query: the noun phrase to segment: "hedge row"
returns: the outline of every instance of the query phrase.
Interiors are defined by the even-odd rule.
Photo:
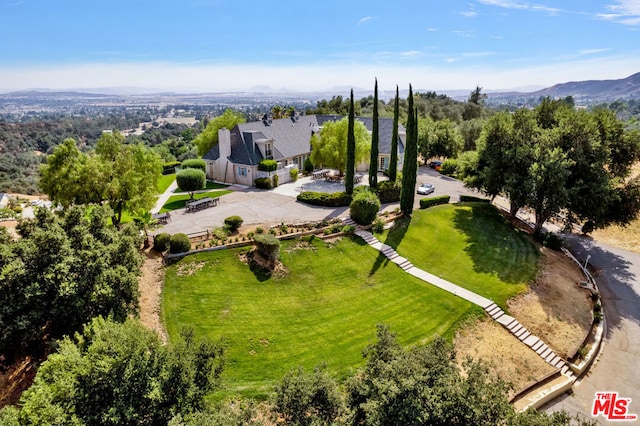
[[[351,196],[345,192],[328,193],[322,192],[307,191],[301,193],[297,196],[297,200],[304,203],[317,206],[334,207],[338,207],[349,206],[351,202]]]
[[[490,199],[482,198],[473,196],[465,195],[460,195],[460,202],[479,202],[490,203]]]
[[[273,185],[272,183],[272,179],[268,177],[260,177],[262,178],[257,178],[254,180],[254,184],[256,188],[263,189],[271,189]]]
[[[420,207],[421,209],[425,209],[432,206],[443,204],[448,204],[450,200],[450,196],[438,196],[436,197],[432,197],[420,199]]]
[[[169,252],[173,254],[178,253],[182,253],[190,251],[191,247],[190,241],[187,235],[183,233],[179,233],[172,235],[166,233],[163,233],[155,235],[154,240],[154,250],[159,252],[163,252],[169,249]]]

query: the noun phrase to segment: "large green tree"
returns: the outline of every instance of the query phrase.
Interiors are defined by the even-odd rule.
[[[218,143],[218,130],[225,128],[231,130],[237,125],[246,122],[244,115],[231,109],[226,109],[223,114],[212,119],[208,122],[206,127],[193,141],[197,148],[199,156],[203,156],[214,146]]]
[[[436,121],[429,120],[421,120],[418,130],[418,149],[420,154],[424,160],[434,157],[444,157],[455,158],[462,149],[464,142],[462,136],[454,125],[447,119]]]
[[[394,100],[393,119],[393,125],[391,145],[391,152],[389,170],[389,179],[394,182],[396,181],[397,172],[398,154],[398,142],[399,134],[398,136],[399,120],[399,89],[396,85],[396,96]]]
[[[118,425],[154,425],[167,424],[174,416],[187,414],[204,408],[204,397],[215,388],[222,369],[222,350],[219,345],[195,340],[192,332],[186,332],[178,342],[164,345],[157,334],[145,328],[137,321],[130,319],[123,324],[97,318],[85,326],[82,334],[78,333],[74,338],[66,337],[59,344],[57,351],[49,357],[39,370],[32,386],[23,394],[18,415],[21,424]]]
[[[379,151],[378,147],[379,143],[379,125],[378,102],[378,83],[376,77],[374,92],[374,99],[372,123],[372,137],[369,170],[369,186],[374,189],[377,188],[378,158]]]
[[[125,144],[123,136],[117,132],[112,133],[104,133],[98,141],[94,152],[86,154],[79,151],[74,140],[68,139],[54,151],[40,171],[40,186],[54,203],[67,207],[73,204],[107,204],[113,212],[112,220],[115,225],[120,225],[123,211],[133,211],[152,208],[157,195],[157,181],[162,171],[162,161],[154,151],[140,144]]]
[[[413,106],[413,94],[411,84],[409,90],[408,103],[409,107],[406,133],[407,132],[404,161],[403,166],[401,198],[400,203],[400,208],[403,214],[408,215],[412,214],[415,195],[415,186],[417,178],[417,160],[418,150],[417,146],[418,136],[418,124],[417,111]]]
[[[107,208],[97,207],[85,218],[85,209],[74,207],[60,215],[54,214],[46,209],[36,209],[35,218],[23,220],[18,227],[19,239],[0,242],[0,350],[0,354],[10,360],[22,354],[42,355],[49,341],[77,331],[83,323],[98,315],[110,316],[116,320],[124,321],[128,316],[137,313],[138,299],[138,276],[142,262],[138,250],[140,240],[139,231],[132,226],[126,226],[120,231],[107,225]]]
[[[321,132],[312,136],[311,141],[312,150],[310,159],[314,165],[338,169],[341,175],[346,171],[348,122],[348,118],[346,117],[341,120],[333,122],[324,122]],[[369,157],[370,137],[366,127],[361,121],[354,121],[355,150],[355,162],[365,161]]]

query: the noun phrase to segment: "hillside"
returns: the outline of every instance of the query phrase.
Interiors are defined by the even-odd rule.
[[[610,80],[592,80],[562,83],[547,88],[532,92],[499,92],[487,94],[492,102],[501,103],[512,103],[528,99],[538,99],[542,97],[561,98],[572,96],[577,104],[583,105],[594,104],[619,100],[627,100],[640,98],[640,72],[622,79]]]

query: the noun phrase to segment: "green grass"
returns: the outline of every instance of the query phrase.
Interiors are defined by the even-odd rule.
[[[176,175],[174,172],[173,174],[163,175],[162,174],[158,180],[157,185],[158,192],[159,194],[163,194],[175,180],[176,179]]]
[[[191,199],[188,193],[182,193],[184,194],[171,196],[163,206],[160,211],[162,213],[175,210],[177,209],[184,208],[187,201]],[[220,191],[212,191],[197,193],[194,195],[194,199],[199,199],[207,197],[220,197],[227,194],[233,192],[229,190],[222,190]]]
[[[192,255],[167,268],[162,299],[162,316],[170,337],[174,339],[181,327],[193,327],[198,335],[204,335],[214,339],[224,338],[227,343],[227,361],[224,376],[227,393],[263,397],[271,391],[273,384],[291,369],[300,366],[310,369],[323,362],[338,379],[349,376],[365,363],[361,351],[375,339],[375,325],[382,322],[390,325],[402,344],[416,344],[430,341],[436,334],[451,337],[456,326],[462,320],[480,312],[480,308],[408,275],[358,238],[344,238],[332,246],[315,239],[312,249],[295,249],[296,241],[283,242],[280,257],[287,271],[284,277],[268,278],[259,273],[254,273],[238,257],[247,248]],[[205,265],[200,270],[193,267],[201,263]],[[183,271],[194,271],[191,276]]]
[[[207,181],[204,189],[207,190],[212,190],[221,189],[229,187],[229,185],[219,183],[210,181]],[[182,193],[186,193],[186,191],[181,191],[179,188],[174,191],[174,193],[178,194]]]
[[[537,268],[538,252],[528,238],[517,230],[487,203],[462,203],[455,205],[443,205],[414,211],[408,227],[407,219],[399,221],[397,226],[386,232],[379,239],[397,250],[400,255],[407,258],[416,266],[453,283],[491,299],[504,309],[509,298],[526,290],[527,284],[534,280]]]

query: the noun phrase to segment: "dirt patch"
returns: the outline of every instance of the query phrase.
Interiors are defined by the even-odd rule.
[[[513,385],[513,390],[509,396],[526,385],[554,371],[553,367],[547,363],[533,351],[496,322],[489,319],[483,319],[463,328],[457,333],[454,341],[456,349],[458,362],[461,366],[463,361],[468,357],[486,362],[492,373]]]
[[[180,264],[177,268],[176,274],[179,276],[190,276],[200,270],[205,266],[206,262],[191,262],[187,263]]]
[[[592,304],[588,292],[579,288],[578,283],[585,279],[577,266],[562,253],[547,249],[544,249],[536,282],[527,293],[510,300],[508,303],[510,314],[535,335],[543,340],[559,355],[564,358],[571,356],[580,346],[584,337],[589,330],[592,320]]]
[[[42,360],[36,360],[30,357],[26,357],[17,361],[6,369],[0,371],[0,408],[9,405],[13,405],[17,404],[22,392],[28,388],[32,383]]]
[[[594,231],[591,235],[597,241],[633,252],[640,253],[640,219],[637,219],[625,227],[619,226],[611,226],[601,230]]]
[[[143,325],[159,334],[163,342],[167,342],[167,335],[161,321],[160,314],[161,293],[164,275],[163,260],[161,255],[153,250],[147,249],[144,253],[146,256],[142,269],[142,273],[139,282],[139,288],[140,296],[139,300],[140,310],[140,320]]]
[[[577,283],[583,279],[578,267],[563,254],[543,248],[538,276],[528,292],[508,301],[509,313],[533,334],[545,341],[559,356],[566,357],[578,348],[591,325],[591,302],[586,291],[579,289]],[[513,384],[515,391],[555,370],[532,350],[494,321],[486,319],[468,325],[459,330],[454,341],[460,362],[468,356],[485,361],[490,367],[491,371]]]

